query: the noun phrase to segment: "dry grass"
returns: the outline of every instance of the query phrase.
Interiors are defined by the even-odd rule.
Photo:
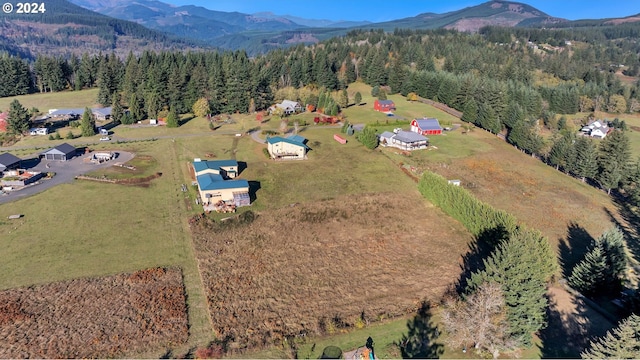
[[[225,228],[211,227],[203,219],[192,226],[197,254],[208,295],[210,309],[216,331],[231,342],[231,349],[247,349],[280,343],[285,337],[331,333],[342,327],[352,327],[363,321],[367,322],[412,313],[421,299],[438,299],[459,274],[459,257],[465,252],[469,236],[459,223],[443,221],[443,215],[435,208],[429,209],[416,191],[410,194],[365,194],[283,208],[260,214],[252,224]]]
[[[184,343],[188,338],[187,315],[184,287],[180,270],[157,268],[100,278],[79,279],[25,288],[17,288],[0,292],[0,358],[98,358],[115,357],[161,347]]]

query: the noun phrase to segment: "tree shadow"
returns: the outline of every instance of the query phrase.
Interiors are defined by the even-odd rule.
[[[399,349],[403,359],[433,358],[439,358],[444,352],[444,345],[436,342],[439,336],[439,332],[436,325],[432,323],[432,316],[429,302],[423,301],[415,317],[407,322],[408,334],[403,334],[402,339],[394,343]]]
[[[257,193],[261,188],[261,183],[258,181],[248,181],[249,185],[249,190],[250,202],[253,203],[257,200]]]
[[[604,336],[608,330],[616,325],[605,319],[600,319],[594,315],[594,310],[589,307],[584,298],[579,296],[571,297],[573,306],[569,307],[565,304],[559,304],[559,301],[565,302],[569,300],[563,296],[559,296],[557,301],[554,296],[547,296],[549,303],[547,310],[547,327],[539,331],[540,344],[536,346],[540,349],[541,358],[580,358],[580,353],[589,347],[589,342],[598,337]],[[563,289],[559,294],[566,294]]]
[[[582,227],[573,221],[568,225],[566,238],[561,238],[559,242],[559,260],[562,272],[564,278],[568,278],[576,264],[583,259],[585,255],[594,241],[594,238]]]
[[[469,250],[463,257],[463,262],[461,266],[462,271],[455,287],[458,294],[462,294],[466,292],[468,284],[467,282],[472,274],[484,268],[484,259],[488,258],[494,250],[500,243],[508,238],[509,234],[507,230],[502,226],[498,226],[494,228],[486,229],[476,236],[475,239],[468,244]]]
[[[604,209],[610,219],[610,221],[617,225],[624,235],[627,247],[633,256],[634,259],[640,259],[640,213],[627,203],[624,199],[617,197],[613,197],[615,203],[617,207],[619,215],[620,215],[626,224],[621,223],[608,208]]]
[[[186,124],[195,118],[195,116],[191,115],[180,119],[179,124],[179,126],[185,125]]]

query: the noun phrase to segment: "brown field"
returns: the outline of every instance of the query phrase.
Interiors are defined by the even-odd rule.
[[[184,343],[188,336],[187,313],[181,270],[156,268],[132,273],[99,278],[78,279],[24,288],[17,288],[0,292],[0,358],[101,358],[116,357]]]
[[[251,349],[273,344],[282,344],[285,337],[330,334],[345,328],[358,328],[369,322],[412,313],[423,299],[437,300],[460,273],[460,255],[466,252],[469,235],[459,223],[444,221],[439,210],[428,205],[417,192],[401,193],[362,194],[286,207],[260,214],[250,225],[213,225],[202,217],[192,223],[196,251],[206,289],[214,326],[220,338],[228,341],[231,351]]]

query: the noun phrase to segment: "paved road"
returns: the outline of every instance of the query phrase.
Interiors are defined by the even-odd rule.
[[[0,204],[10,202],[36,194],[59,184],[72,182],[76,176],[93,171],[97,169],[113,166],[114,163],[124,163],[133,159],[134,154],[128,152],[118,151],[118,155],[116,159],[99,164],[85,163],[83,160],[91,154],[86,154],[76,157],[69,161],[53,161],[41,160],[38,164],[28,169],[43,172],[55,172],[56,174],[53,178],[45,180],[40,180],[40,182],[26,187],[20,190],[9,192],[0,196]]]

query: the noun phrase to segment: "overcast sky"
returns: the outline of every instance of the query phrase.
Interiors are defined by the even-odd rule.
[[[366,20],[374,22],[379,22],[413,16],[427,12],[442,13],[480,4],[485,1],[457,0],[323,0],[317,1],[299,0],[162,0],[161,1],[178,5],[198,5],[214,10],[230,12],[236,11],[250,14],[258,12],[269,11],[279,15],[291,15],[311,19],[346,20]],[[640,0],[530,0],[521,2],[526,3],[552,16],[573,20],[580,19],[623,17],[640,13]]]

